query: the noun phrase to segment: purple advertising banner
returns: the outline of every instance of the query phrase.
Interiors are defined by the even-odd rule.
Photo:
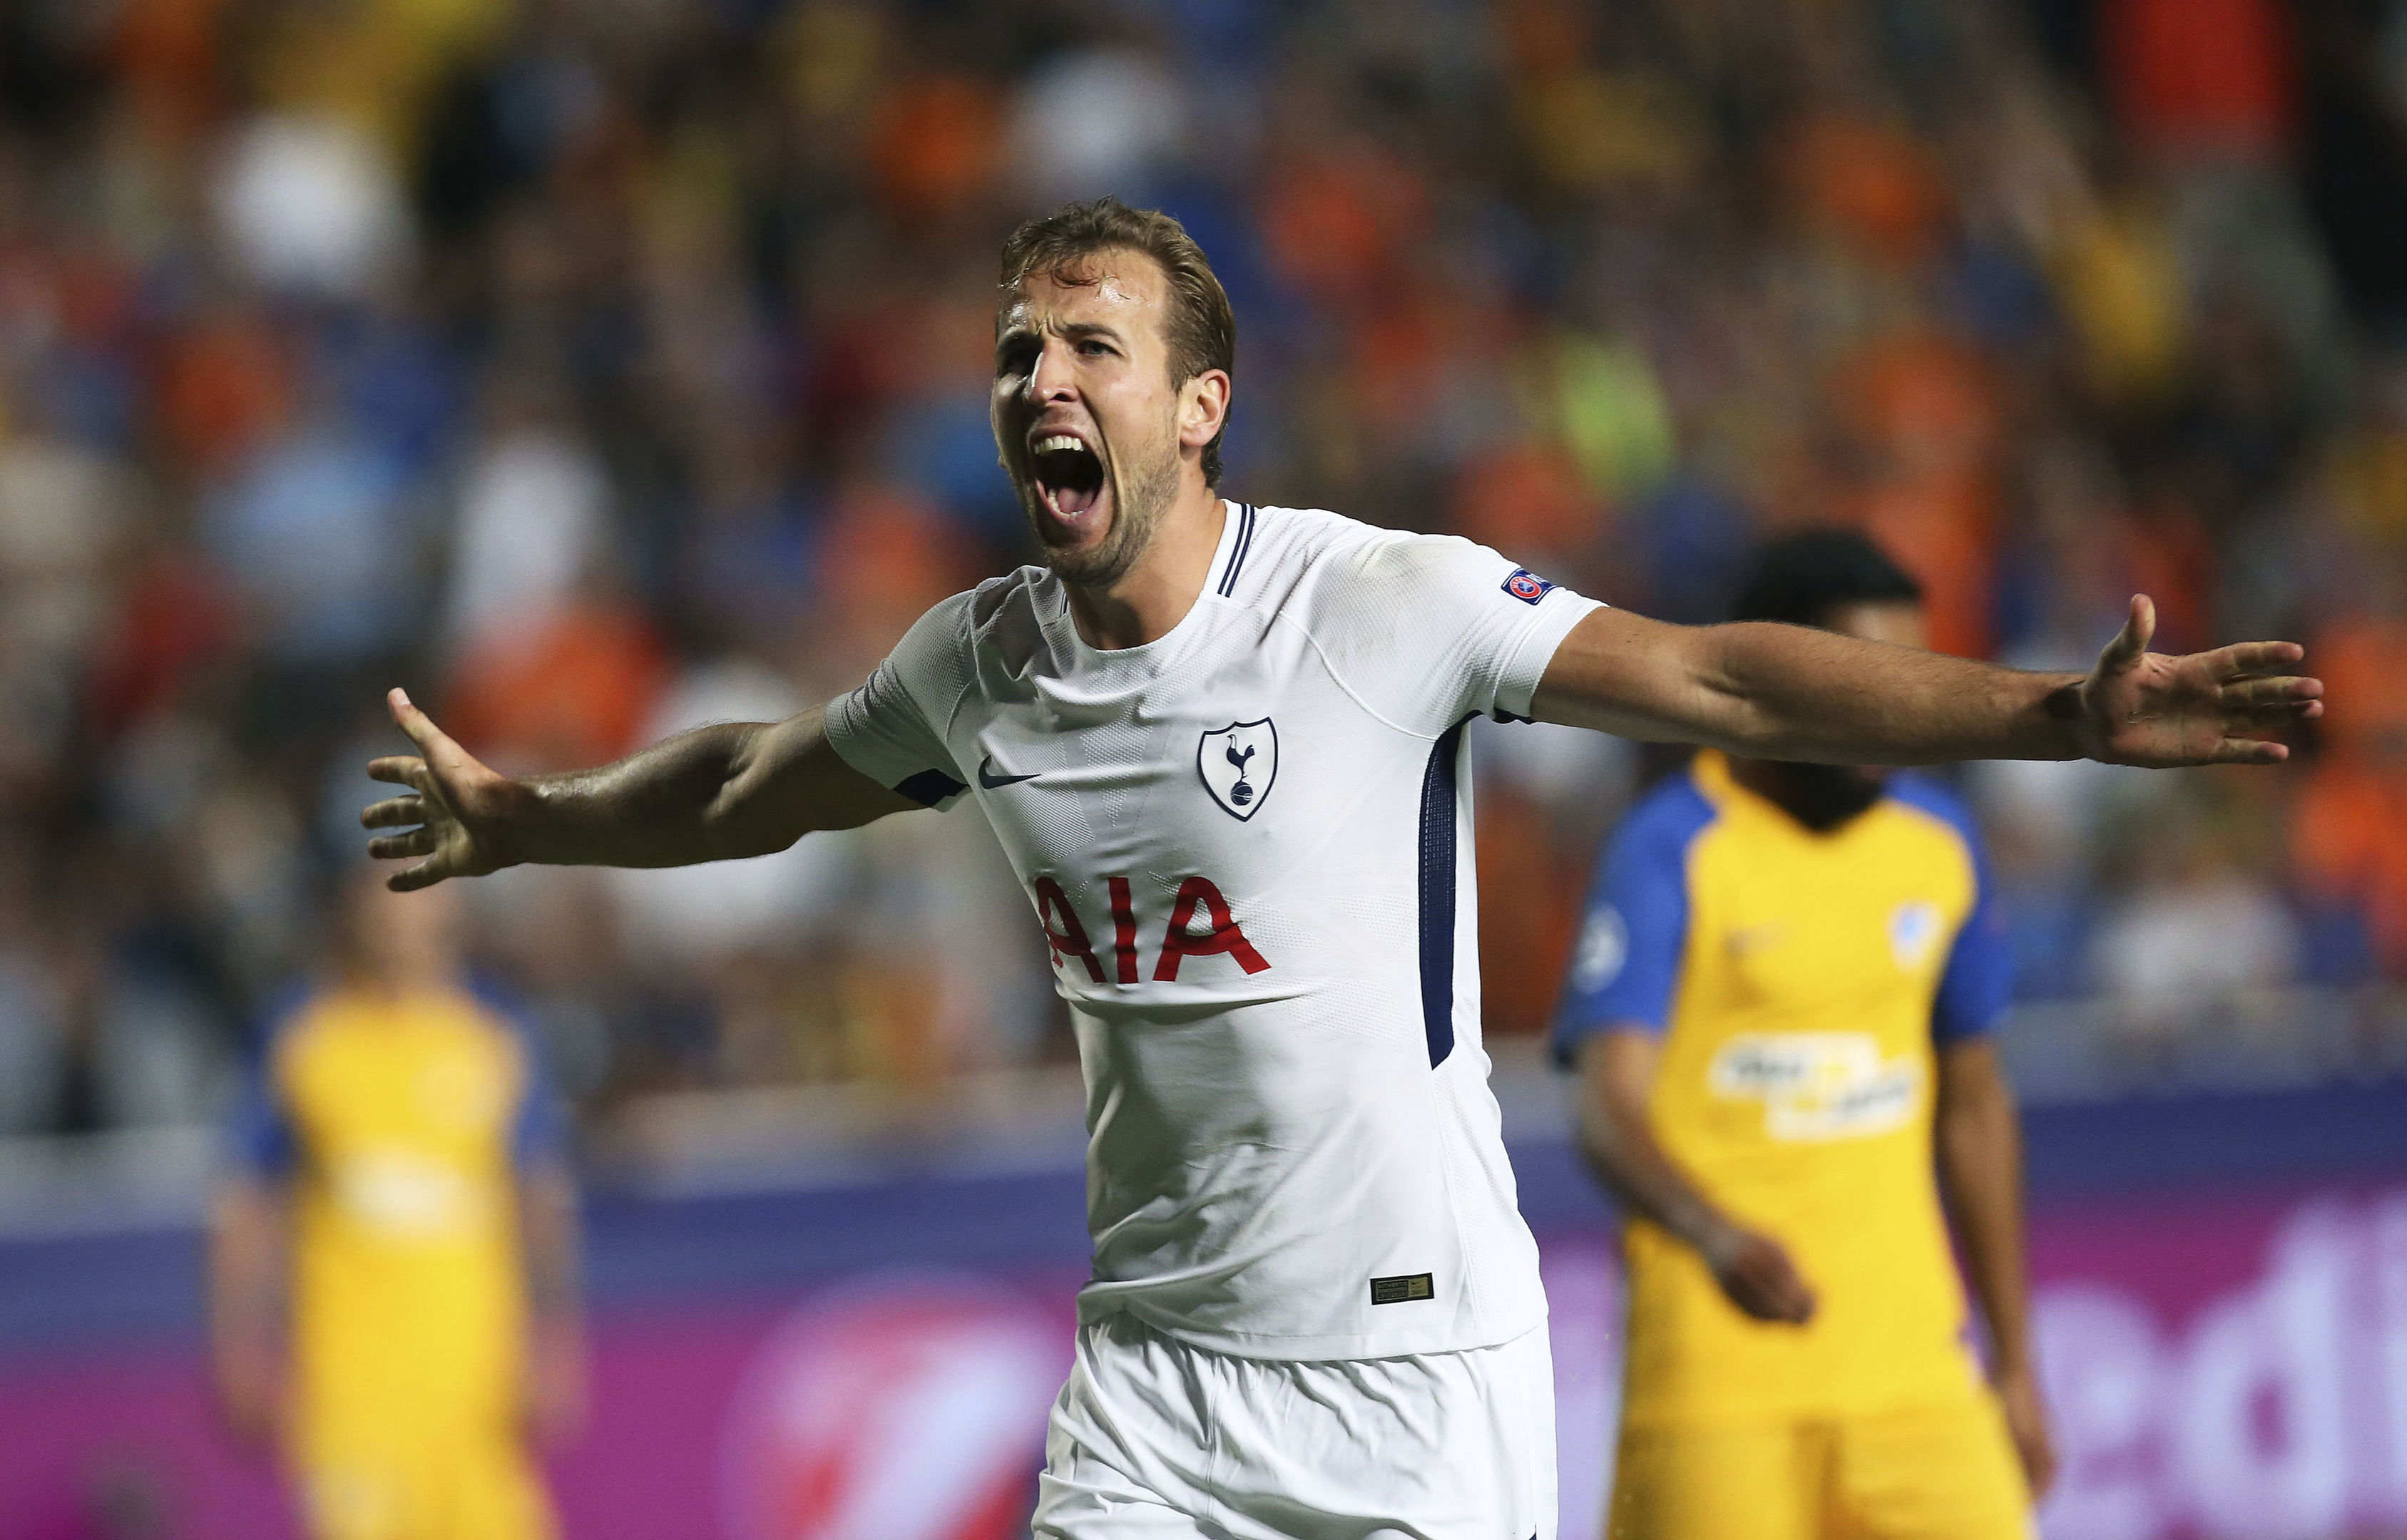
[[[2407,1186],[2328,1186],[2234,1196],[2101,1197],[2046,1208],[2032,1222],[2040,1353],[2065,1462],[2042,1517],[2048,1540],[2346,1540],[2407,1533]],[[596,1318],[595,1417],[585,1437],[552,1466],[566,1533],[577,1540],[988,1540],[1023,1533],[1048,1404],[1067,1365],[1075,1269],[861,1268],[782,1298],[611,1307]],[[184,1347],[16,1356],[0,1364],[0,1533],[15,1540],[94,1540],[124,1534],[251,1540],[293,1533],[268,1459],[231,1445],[213,1423],[196,1349]],[[1545,1236],[1557,1363],[1565,1540],[1596,1536],[1609,1468],[1616,1356],[1612,1250],[1601,1233]]]

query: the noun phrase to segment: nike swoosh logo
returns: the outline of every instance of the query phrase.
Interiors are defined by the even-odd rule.
[[[1017,775],[1001,775],[993,773],[992,756],[989,753],[982,760],[977,772],[979,785],[984,789],[994,789],[1036,779],[1041,772]]]

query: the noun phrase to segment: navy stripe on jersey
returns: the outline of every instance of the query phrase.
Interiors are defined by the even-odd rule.
[[[900,783],[893,789],[900,794],[928,807],[934,807],[947,798],[966,790],[966,784],[939,770],[932,769],[918,772]]]
[[[1431,1068],[1443,1064],[1454,1046],[1454,971],[1456,953],[1458,845],[1459,755],[1464,724],[1458,723],[1436,740],[1425,774],[1420,805],[1418,891],[1420,982],[1425,1032]]]
[[[1241,504],[1237,506],[1240,527],[1230,556],[1228,567],[1216,591],[1222,597],[1230,597],[1246,557],[1256,526],[1256,512],[1251,504]]]

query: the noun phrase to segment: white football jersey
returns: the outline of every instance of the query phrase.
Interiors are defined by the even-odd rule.
[[[1080,1319],[1125,1311],[1189,1343],[1227,1353],[1284,1360],[1364,1358],[1494,1346],[1545,1318],[1534,1243],[1519,1216],[1481,1042],[1466,721],[1483,712],[1521,717],[1558,643],[1595,605],[1465,540],[1386,531],[1331,514],[1232,504],[1202,597],[1169,634],[1139,647],[1097,651],[1077,635],[1060,578],[1036,567],[990,580],[928,611],[862,687],[828,708],[830,742],[855,769],[932,807],[974,791],[1031,898],[1077,1033],[1088,1092],[1089,1214],[1096,1255]]]

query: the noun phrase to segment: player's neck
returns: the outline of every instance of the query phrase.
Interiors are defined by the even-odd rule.
[[[1138,558],[1118,580],[1105,586],[1067,586],[1070,614],[1081,639],[1098,650],[1118,650],[1156,641],[1178,626],[1200,598],[1219,544],[1227,511],[1217,491],[1198,481],[1184,487]]]

